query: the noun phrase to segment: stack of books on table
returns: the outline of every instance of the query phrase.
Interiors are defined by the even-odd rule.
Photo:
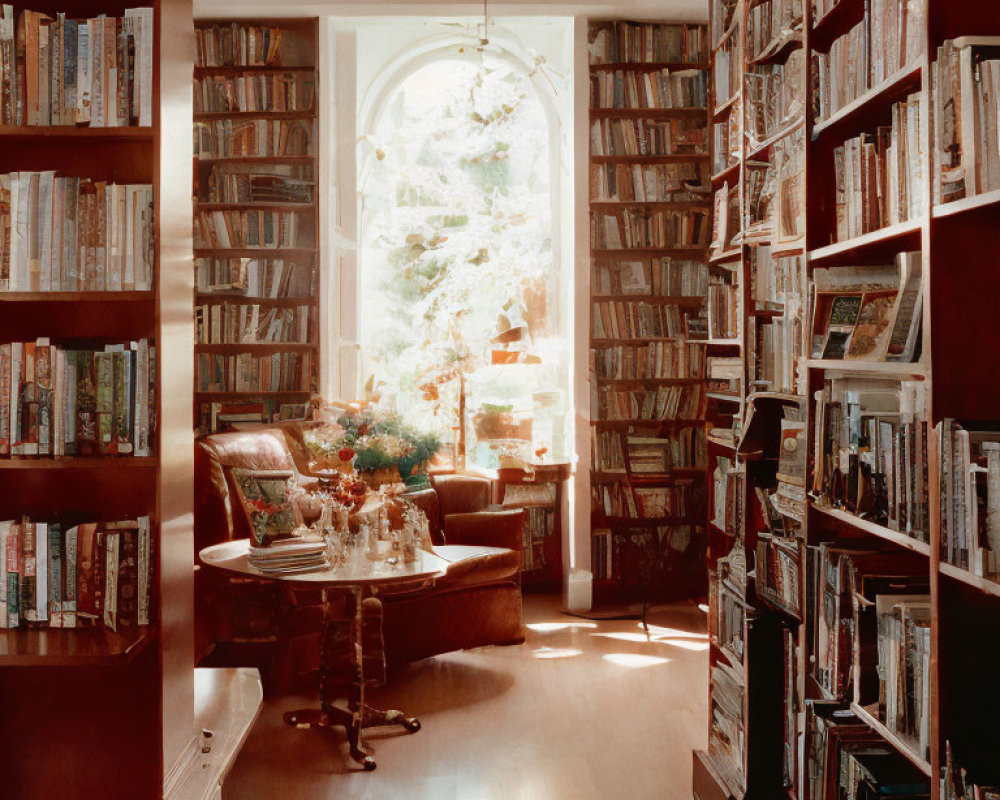
[[[310,572],[325,569],[330,566],[325,543],[320,540],[309,540],[297,538],[277,542],[268,547],[249,547],[248,562],[260,572],[271,575],[283,575]]]

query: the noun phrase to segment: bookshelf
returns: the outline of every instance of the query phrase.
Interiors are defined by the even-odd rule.
[[[18,797],[50,797],[65,793],[70,775],[75,798],[162,797],[165,774],[194,741],[191,542],[193,440],[189,426],[192,362],[189,145],[191,6],[179,0],[154,0],[134,40],[136,52],[131,96],[145,105],[140,118],[118,128],[74,123],[30,125],[5,118],[0,128],[0,174],[54,171],[57,177],[93,181],[93,185],[128,184],[149,186],[152,216],[145,223],[149,257],[149,286],[135,291],[124,283],[107,287],[56,285],[73,272],[74,259],[46,261],[48,285],[0,291],[0,346],[47,337],[54,349],[102,350],[106,345],[148,339],[153,373],[148,401],[156,422],[150,430],[150,455],[0,456],[0,519],[60,522],[64,527],[81,522],[149,518],[151,615],[147,625],[120,625],[115,632],[101,623],[61,629],[38,621],[0,630],[0,692],[5,696],[0,735],[8,744],[0,761],[0,774]],[[50,32],[70,30],[58,15],[74,20],[123,18],[135,4],[105,0],[45,2],[12,4],[15,19],[28,10],[53,17]],[[110,252],[100,266],[102,279],[128,275]],[[123,80],[117,108],[127,115],[129,90]],[[65,73],[57,73],[57,97],[66,97]],[[66,373],[56,371],[56,386],[66,386]],[[59,769],[52,769],[52,752],[59,752]]]
[[[787,43],[767,49],[769,66],[803,53],[798,89],[804,113],[761,141],[746,136],[749,115],[757,114],[745,76],[739,96],[714,106],[713,188],[740,186],[742,231],[747,231],[749,162],[769,162],[780,142],[803,129],[804,167],[798,187],[804,206],[801,242],[771,253],[803,253],[803,277],[781,304],[755,309],[754,263],[766,242],[745,242],[715,254],[713,267],[739,270],[744,280],[743,340],[739,349],[745,384],[738,403],[710,405],[709,466],[709,626],[714,639],[735,624],[742,632],[743,648],[712,646],[709,706],[726,708],[743,745],[735,751],[719,745],[723,731],[713,723],[709,749],[693,754],[694,789],[699,800],[785,797],[797,800],[824,800],[815,721],[836,707],[872,747],[894,754],[925,780],[927,796],[937,800],[972,797],[955,791],[952,778],[963,769],[969,786],[994,787],[1000,778],[991,756],[1000,742],[997,701],[981,688],[999,651],[988,632],[1000,616],[1000,594],[985,516],[989,444],[999,437],[996,371],[988,368],[996,338],[990,319],[1000,283],[987,255],[1000,194],[987,182],[943,198],[939,182],[941,131],[930,117],[941,114],[937,60],[939,48],[960,36],[1000,36],[1000,10],[968,0],[925,0],[908,29],[912,51],[884,39],[870,46],[853,37],[848,50],[863,83],[838,107],[821,115],[812,90],[827,80],[817,72],[852,37],[893,35],[868,15],[894,4],[802,0],[802,20]],[[919,266],[921,344],[910,361],[849,360],[812,352],[813,296],[830,277],[892,264],[908,252]],[[840,178],[836,150],[853,137],[886,129],[907,99],[920,105],[909,169],[919,178],[907,217],[837,241],[836,218]],[[878,452],[895,441],[909,442],[899,458],[912,470],[899,485],[891,459],[871,475],[902,493],[890,502],[889,515],[830,484],[827,441],[829,406],[818,405],[817,394],[834,398],[838,387],[877,395],[888,403],[876,413],[864,398],[841,401],[858,405],[860,415],[900,415],[886,440],[879,428]],[[913,613],[912,636],[919,630],[927,690],[917,722],[925,743],[886,718],[874,672],[878,662],[875,599],[890,597],[874,575],[891,574],[919,600],[900,601],[890,613]],[[795,310],[801,315],[802,335],[794,353],[795,383],[767,400],[753,384],[757,359],[752,333]],[[844,612],[857,637],[847,641],[847,663],[828,660],[839,638],[821,641],[824,564],[844,572],[867,600]],[[787,402],[799,408],[797,443],[808,448],[794,505],[776,508],[784,529],[778,535],[758,489],[781,502],[783,440],[788,426]],[[714,53],[740,39],[747,51],[749,18],[769,0],[712,0]],[[783,564],[798,577],[799,613],[775,595],[771,543],[780,539],[803,554]],[[975,471],[963,490],[957,477],[968,471],[970,455],[981,467],[979,525],[953,517],[956,504],[972,515],[968,501],[978,484]],[[770,700],[736,706],[719,664],[744,676],[743,694]],[[751,627],[763,623],[783,631],[753,645]],[[759,70],[762,59],[743,58],[743,75]],[[793,686],[791,710],[780,688]],[[729,594],[743,603],[736,614]],[[911,409],[904,397],[922,397]],[[728,133],[739,128],[738,148]],[[829,685],[840,673],[843,685]]]
[[[195,427],[199,434],[214,432],[232,421],[268,421],[276,415],[296,417],[318,387],[319,353],[319,255],[318,20],[305,18],[256,20],[198,20],[196,30],[198,45],[195,72],[195,158],[196,358]],[[252,215],[260,215],[260,223],[286,231],[263,240],[247,227],[257,225]],[[260,84],[269,90],[270,104],[262,108],[253,90]]]
[[[591,219],[591,533],[595,604],[599,606],[663,596],[665,588],[679,597],[703,591],[696,564],[704,551],[704,527],[698,524],[703,501],[704,420],[704,309],[708,288],[705,262],[710,208],[709,181],[707,32],[704,26],[609,20],[590,22],[591,109],[590,207]]]

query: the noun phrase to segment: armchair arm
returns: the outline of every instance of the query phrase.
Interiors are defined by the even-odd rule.
[[[461,544],[466,545],[500,547],[520,552],[523,544],[524,509],[510,509],[510,510],[449,514],[445,516],[445,528],[444,533],[446,544],[451,545]]]

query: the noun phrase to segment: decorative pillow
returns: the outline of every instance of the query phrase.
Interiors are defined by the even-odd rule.
[[[277,539],[288,538],[296,527],[295,514],[287,496],[289,481],[296,477],[293,470],[257,470],[234,468],[232,472],[233,481],[239,494],[240,503],[244,511],[251,534],[251,544],[257,547],[266,547]]]

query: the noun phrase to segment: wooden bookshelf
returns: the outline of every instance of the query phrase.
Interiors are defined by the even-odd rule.
[[[199,434],[211,433],[212,407],[224,414],[227,406],[260,408],[263,420],[278,412],[282,403],[303,403],[317,390],[320,349],[319,312],[319,250],[322,238],[319,219],[319,124],[317,108],[294,111],[204,111],[194,113],[195,126],[222,121],[276,120],[299,121],[309,127],[308,152],[220,156],[213,152],[196,154],[194,162],[195,213],[244,211],[295,212],[303,215],[294,247],[268,248],[230,248],[196,247],[195,256],[200,259],[253,259],[269,263],[279,260],[307,267],[312,270],[312,293],[308,296],[253,297],[237,292],[197,291],[195,307],[260,306],[260,315],[304,306],[310,316],[307,342],[197,343],[195,353],[206,358],[219,356],[228,358],[243,353],[264,355],[297,353],[308,358],[308,365],[298,367],[303,371],[298,390],[268,391],[196,391],[193,406],[194,425]],[[238,20],[242,24],[276,26],[282,33],[275,65],[213,66],[195,64],[194,82],[210,78],[234,78],[245,75],[288,74],[314,82],[313,103],[318,104],[319,70],[318,20],[302,18],[296,19]],[[283,172],[312,183],[311,202],[265,201],[232,202],[212,195],[214,173],[221,177],[251,170],[263,175]],[[205,37],[216,24],[230,25],[234,20],[198,20],[197,27]],[[224,363],[227,374],[235,368],[233,360]]]
[[[0,342],[22,342],[48,335],[54,345],[97,347],[146,338],[156,347],[156,382],[151,400],[156,419],[149,457],[76,457],[0,460],[0,518],[72,523],[149,516],[152,557],[150,624],[141,626],[54,628],[41,624],[0,630],[0,693],[4,698],[0,736],[7,744],[0,759],[0,773],[12,796],[39,798],[70,794],[80,799],[162,797],[165,771],[194,743],[193,596],[191,531],[193,448],[190,420],[193,327],[191,323],[191,97],[192,7],[182,0],[152,0],[151,124],[144,127],[0,126],[0,168],[2,172],[55,170],[55,174],[153,186],[153,277],[150,291],[24,292],[0,294]],[[14,14],[29,10],[76,19],[120,17],[135,4],[113,0],[38,4],[14,0]],[[52,769],[55,750],[60,766]]]
[[[941,509],[944,494],[936,482],[941,458],[933,427],[946,418],[991,429],[1000,419],[1000,375],[996,369],[995,309],[1000,292],[1000,277],[991,260],[1000,189],[936,205],[932,195],[934,135],[931,77],[938,47],[948,38],[1000,35],[1000,8],[965,0],[927,0],[918,30],[922,43],[920,57],[900,69],[887,69],[884,79],[823,120],[816,119],[810,87],[816,85],[814,54],[828,52],[833,42],[861,23],[869,3],[841,0],[821,19],[813,19],[812,2],[805,0],[802,42],[807,57],[802,89],[806,110],[805,125],[805,240],[802,247],[808,276],[814,269],[889,264],[898,253],[920,251],[922,276],[922,345],[911,364],[798,358],[803,400],[809,399],[806,438],[810,451],[805,486],[811,487],[817,421],[811,399],[829,377],[854,377],[888,382],[919,381],[926,393],[929,446],[927,450],[928,542],[842,509],[808,492],[801,536],[806,549],[831,541],[856,541],[906,559],[930,586],[930,755],[921,755],[915,742],[889,728],[856,687],[838,700],[886,744],[928,777],[932,800],[942,800],[946,742],[951,745],[961,764],[984,785],[1000,784],[993,754],[1000,745],[1000,701],[980,689],[990,674],[1000,649],[988,633],[1000,620],[1000,583],[944,560]],[[833,151],[846,140],[889,124],[892,106],[915,93],[921,98],[921,135],[928,146],[916,155],[923,173],[922,194],[914,218],[843,241],[833,242],[835,181]],[[802,776],[810,775],[809,746],[790,787],[781,782],[780,752],[759,742],[773,739],[773,720],[781,716],[780,699],[745,716],[746,751],[743,764],[749,783],[745,798],[815,800]],[[800,711],[811,701],[837,701],[820,683],[811,666],[816,658],[810,621],[792,618],[768,589],[747,588],[751,611],[761,619],[772,617],[791,630],[797,642],[795,700]],[[728,773],[710,752],[695,752],[693,767],[696,790],[700,798],[741,798]],[[753,537],[763,528],[752,503],[747,503],[739,536],[711,525],[709,572],[737,541],[745,545],[748,564],[753,564]],[[767,159],[769,147],[795,129],[791,125],[757,146],[743,149],[740,161],[715,175],[715,187],[743,176],[747,159]],[[778,655],[746,669],[747,692],[757,692],[753,679],[768,681],[768,671],[781,669]],[[744,36],[748,10],[760,0],[740,0],[729,36]],[[708,457],[732,457],[742,446],[712,436]],[[721,255],[746,265],[750,247]],[[759,466],[740,456],[751,481]],[[748,409],[753,400],[739,397]],[[800,726],[796,735],[810,738]],[[780,313],[768,310],[760,319]],[[769,461],[766,443],[762,463]],[[750,302],[746,317],[755,315]],[[744,61],[744,72],[755,65]]]
[[[618,441],[626,464],[620,469],[600,469],[598,463],[592,463],[589,476],[593,492],[620,491],[635,499],[635,491],[668,491],[679,482],[699,484],[688,492],[688,505],[695,501],[704,474],[701,468],[675,468],[666,473],[644,473],[632,471],[626,441],[630,434],[669,438],[702,435],[703,417],[699,412],[694,419],[603,419],[597,407],[591,409],[590,435],[602,441]],[[696,118],[705,123],[704,146],[700,152],[669,153],[626,156],[591,156],[591,203],[592,226],[596,231],[597,215],[618,215],[619,229],[624,223],[621,217],[622,209],[696,211],[710,218],[711,206],[705,196],[643,203],[598,201],[596,170],[614,165],[693,164],[706,188],[709,182],[708,106],[697,108],[631,109],[590,108],[591,122],[604,119],[632,119],[665,120],[675,117]],[[658,528],[697,523],[697,515],[672,513],[647,519],[636,504],[635,514],[607,514],[603,505],[591,498],[592,563],[595,569],[594,602],[597,606],[637,600],[641,589],[634,578],[620,573],[623,532],[643,530],[656,537]],[[599,270],[614,270],[620,261],[645,260],[657,270],[661,258],[704,263],[705,247],[679,245],[668,241],[667,246],[608,249],[591,246],[592,274]],[[630,378],[610,379],[590,376],[598,393],[615,392],[696,391],[703,378],[699,371],[688,376],[669,378]],[[648,73],[664,69],[709,71],[707,32],[703,26],[688,26],[697,29],[701,39],[699,57],[682,63],[631,61],[602,62],[592,59],[592,76],[616,70],[627,73]],[[591,308],[600,303],[644,304],[659,307],[676,306],[680,314],[696,315],[704,305],[705,297],[650,293],[639,295],[598,293],[595,283],[591,288]],[[591,325],[590,347],[601,349],[612,347],[634,348],[653,343],[683,340],[683,336],[636,336],[613,338],[595,336]],[[691,591],[698,593],[703,582],[697,566],[681,566],[676,588],[678,596]],[[615,23],[611,21],[591,21],[590,42]],[[691,550],[698,550],[703,537],[697,526],[692,529]],[[685,143],[684,150],[696,149]]]

